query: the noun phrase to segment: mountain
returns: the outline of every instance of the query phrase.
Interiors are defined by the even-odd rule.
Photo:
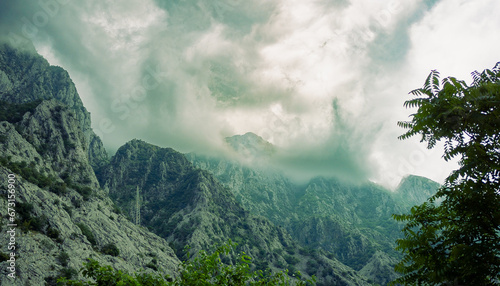
[[[418,176],[410,175],[403,178],[397,188],[395,194],[399,202],[408,208],[410,208],[415,205],[419,205],[426,201],[430,197],[435,194],[436,190],[440,187],[440,184],[424,177]]]
[[[15,249],[10,249],[15,255],[15,272],[17,277],[13,283],[7,275],[10,256],[5,247],[1,252],[0,263],[2,271],[0,285],[54,285],[58,276],[75,277],[86,258],[91,257],[104,264],[112,265],[116,269],[126,270],[132,273],[140,269],[159,270],[174,276],[179,261],[165,240],[130,222],[121,214],[106,193],[101,189],[88,159],[88,143],[78,118],[73,109],[54,99],[20,104],[16,103],[6,103],[1,107],[0,138],[0,177],[4,179],[15,177],[12,182],[15,190],[15,205],[10,205],[9,213],[15,211]],[[0,234],[0,241],[12,241],[7,230],[13,230],[8,226],[10,215],[3,215],[1,219],[2,230]],[[2,184],[0,191],[0,202],[3,209],[8,210],[8,195],[12,194],[6,184]]]
[[[296,270],[301,271],[305,277],[315,274],[323,285],[367,285],[366,281],[353,270],[339,262],[335,258],[298,246],[284,229],[276,226],[266,218],[256,215],[251,215],[236,199],[231,190],[219,182],[211,173],[194,167],[183,154],[169,148],[161,148],[139,140],[132,140],[120,148],[100,175],[101,185],[108,190],[111,197],[130,217],[137,217],[137,210],[140,210],[140,223],[167,240],[179,256],[184,256],[183,247],[188,244],[193,252],[203,249],[210,249],[214,243],[221,243],[230,239],[238,243],[241,250],[253,257],[255,269],[290,269],[290,276]]]
[[[395,276],[393,266],[401,256],[394,249],[396,239],[400,237],[400,225],[392,219],[392,214],[406,212],[409,204],[414,205],[437,190],[438,184],[424,178],[411,176],[402,181],[397,193],[393,193],[373,183],[353,183],[334,178],[316,177],[305,183],[297,184],[280,170],[258,164],[250,164],[245,160],[238,160],[219,157],[209,157],[192,153],[187,156],[196,167],[209,171],[222,183],[232,191],[237,199],[250,213],[266,217],[275,224],[284,227],[297,242],[303,247],[322,250],[333,254],[338,260],[360,272],[365,277],[379,284],[385,284]],[[235,152],[242,150],[261,150],[260,146],[271,145],[257,135],[248,133],[242,136],[236,136],[226,139],[230,148]],[[267,147],[277,153],[277,147]],[[243,140],[246,138],[259,138],[259,140]],[[248,152],[244,151],[241,155],[246,158]],[[405,199],[400,198],[404,193]]]
[[[249,132],[243,135],[237,135],[230,137],[226,137],[226,142],[234,151],[248,159],[252,159],[259,158],[268,157],[274,154],[276,150],[274,146],[270,143],[266,141],[261,137],[251,132]]]
[[[42,57],[38,55],[32,46],[28,46],[20,48],[15,48],[5,43],[0,43],[0,102],[17,103],[15,104],[27,103],[39,100],[56,100],[74,111],[79,126],[82,131],[85,138],[86,150],[90,164],[94,168],[99,168],[107,162],[108,156],[101,140],[92,130],[90,114],[83,105],[73,82],[66,71],[60,67],[52,66]]]
[[[180,153],[170,148],[163,148],[135,139],[125,144],[109,160],[100,139],[90,128],[90,115],[84,106],[69,75],[62,68],[51,66],[30,47],[16,48],[0,44],[0,173],[2,178],[16,177],[12,185],[15,190],[15,215],[10,215],[8,196],[12,188],[4,184],[0,186],[0,203],[8,212],[0,218],[2,225],[0,240],[11,240],[7,227],[10,217],[16,218],[15,254],[17,279],[13,285],[54,285],[58,276],[81,278],[77,272],[86,258],[91,257],[114,268],[131,272],[142,271],[178,275],[179,258],[186,259],[188,250],[193,256],[200,250],[212,250],[215,244],[231,240],[238,243],[239,249],[252,256],[252,269],[289,270],[289,276],[299,270],[307,278],[315,274],[318,285],[354,285],[385,284],[395,277],[393,266],[399,257],[393,249],[395,239],[399,237],[399,225],[392,220],[391,213],[401,213],[433,193],[438,184],[421,177],[410,176],[404,179],[395,194],[369,182],[355,184],[335,178],[317,177],[298,184],[272,165],[272,160],[279,149],[253,133],[227,138],[226,142],[232,150],[231,159]],[[2,250],[0,254],[1,284],[9,285],[8,268],[10,254]],[[223,258],[229,262],[237,258],[230,256]]]
[[[58,277],[79,278],[78,270],[87,257],[91,257],[114,268],[131,272],[142,270],[178,275],[177,269],[179,261],[176,255],[184,256],[183,248],[189,244],[193,253],[201,249],[210,250],[215,243],[231,239],[240,244],[240,248],[253,257],[254,267],[258,269],[290,269],[290,276],[298,269],[307,277],[316,273],[320,285],[367,285],[366,281],[350,268],[323,253],[301,248],[284,229],[276,226],[264,217],[251,215],[238,203],[233,194],[208,172],[196,168],[181,154],[172,149],[154,146],[139,140],[134,140],[122,146],[109,162],[99,139],[90,128],[90,115],[84,107],[68,74],[62,68],[50,66],[47,61],[29,49],[21,49],[2,44],[0,51],[0,172],[4,178],[15,176],[16,199],[15,203],[16,241],[16,285],[54,285]],[[2,252],[0,257],[3,273],[11,262],[9,253]],[[2,206],[7,207],[9,190],[5,185],[0,189]],[[9,241],[9,233],[1,232],[0,239]],[[10,216],[2,216],[2,225],[7,225]],[[2,275],[2,284],[10,283],[8,276]],[[143,225],[165,238],[161,238],[138,224]],[[99,174],[101,185],[97,180],[95,170]]]

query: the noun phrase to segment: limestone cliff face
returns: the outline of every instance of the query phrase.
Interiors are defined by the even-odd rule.
[[[0,207],[2,211],[0,239],[3,245],[11,239],[7,229],[8,220],[11,216],[7,215],[8,203],[7,176],[15,176],[15,206],[9,205],[15,210],[16,238],[16,280],[10,280],[7,269],[9,254],[7,248],[2,248],[0,255],[0,285],[55,285],[56,278],[62,276],[75,278],[83,262],[90,257],[119,269],[134,272],[145,270],[175,275],[179,261],[165,240],[132,223],[123,216],[109,197],[100,187],[91,164],[95,167],[106,162],[106,154],[99,139],[90,128],[90,116],[84,107],[67,73],[59,67],[52,67],[42,58],[29,50],[15,50],[3,44],[0,48],[0,154]]]
[[[294,209],[297,205],[300,194],[300,187],[294,184],[286,177],[275,170],[263,168],[251,168],[243,164],[227,159],[209,157],[190,153],[185,156],[192,162],[195,167],[211,172],[224,186],[228,187],[245,209],[254,214],[263,216],[267,218],[277,225],[284,225],[298,217]]]
[[[83,105],[73,82],[66,71],[60,67],[52,66],[42,57],[35,52],[28,49],[16,49],[4,43],[0,43],[0,101],[15,103],[26,103],[38,100],[57,100],[73,110],[79,125],[86,139],[85,143],[88,159],[92,167],[97,168],[103,165],[107,160],[108,156],[99,137],[92,131],[91,124],[90,114]]]
[[[252,168],[247,165],[233,161],[217,158],[209,158],[190,153],[188,157],[197,167],[210,171],[226,186],[232,191],[239,202],[252,213],[266,217],[278,225],[284,227],[294,240],[304,247],[326,251],[343,263],[358,270],[364,267],[370,260],[377,250],[387,252],[392,256],[396,255],[393,250],[394,235],[398,233],[396,225],[390,217],[396,207],[390,193],[379,189],[375,186],[354,186],[340,182],[334,179],[316,178],[304,185],[295,184],[277,170],[271,170],[267,168]],[[379,283],[388,279],[384,278],[365,276],[375,282]],[[389,269],[394,265],[386,265]],[[371,272],[363,272],[370,275]]]
[[[426,178],[419,176],[410,175],[402,179],[396,190],[395,195],[398,199],[405,207],[410,208],[415,205],[419,205],[426,201],[430,197],[436,193],[436,191],[440,186],[438,183]]]
[[[437,189],[437,184],[424,178],[415,179],[411,176],[402,182],[399,192],[393,193],[372,183],[351,183],[332,178],[318,177],[302,184],[293,183],[288,177],[278,170],[267,167],[263,164],[256,164],[225,158],[208,157],[195,154],[188,154],[189,160],[197,167],[209,171],[234,193],[238,201],[252,213],[266,217],[276,224],[284,227],[301,246],[324,250],[331,253],[341,262],[358,270],[365,269],[361,274],[376,283],[385,284],[395,275],[393,268],[395,261],[401,256],[394,250],[395,240],[400,237],[399,226],[390,216],[395,213],[405,213],[408,205],[416,204]],[[262,138],[246,134],[242,136],[234,136],[226,140],[235,152],[245,151],[241,155],[247,157],[250,149],[253,158],[261,158],[262,150],[276,149],[271,147],[261,148],[270,144],[252,138]],[[379,272],[374,270],[374,265],[385,271]],[[388,259],[380,259],[382,253]],[[403,192],[406,199],[401,198]],[[257,144],[256,148],[251,144]]]
[[[381,285],[386,285],[398,277],[396,273],[395,274],[391,265],[395,265],[399,261],[381,251],[377,251],[370,259],[366,265],[358,272],[365,277],[370,277],[370,281],[376,282]]]
[[[133,224],[121,214],[106,193],[101,189],[88,159],[88,141],[81,127],[81,122],[74,109],[63,104],[57,99],[41,101],[34,101],[23,104],[7,103],[1,107],[0,134],[0,202],[2,213],[0,239],[2,245],[10,239],[7,230],[9,215],[7,215],[8,199],[7,179],[10,173],[15,176],[15,187],[16,259],[16,280],[9,280],[7,266],[10,252],[2,247],[0,259],[0,285],[53,285],[58,277],[63,276],[76,278],[77,272],[86,258],[90,257],[119,269],[134,272],[143,270],[154,271],[175,275],[179,261],[165,240],[153,234],[146,229]]]
[[[276,226],[266,218],[249,214],[236,199],[233,193],[216,179],[211,173],[194,167],[185,156],[171,149],[154,146],[139,140],[132,140],[119,149],[99,177],[102,186],[109,191],[110,196],[132,218],[136,218],[137,202],[140,206],[140,223],[168,240],[179,256],[183,255],[182,248],[186,245],[190,245],[192,250],[211,249],[214,243],[220,243],[230,239],[238,243],[241,250],[253,257],[254,265],[257,269],[289,269],[291,274],[297,269],[307,276],[315,274],[320,282],[329,285],[366,285],[366,281],[357,275],[355,271],[323,253],[307,250],[297,245],[285,229]],[[140,190],[137,198],[137,186]]]

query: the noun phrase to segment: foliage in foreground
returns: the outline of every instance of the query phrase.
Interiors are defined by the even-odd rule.
[[[151,286],[156,285],[163,286],[167,285],[171,286],[190,285],[229,285],[233,286],[248,285],[314,285],[314,277],[310,280],[292,280],[288,275],[288,271],[274,273],[260,271],[251,271],[250,266],[251,258],[243,252],[237,256],[237,260],[234,264],[224,263],[222,257],[226,258],[235,252],[233,249],[236,244],[229,242],[218,247],[212,254],[208,254],[203,250],[199,252],[198,256],[191,260],[184,261],[180,266],[180,275],[176,278],[151,274],[142,272],[131,275],[125,272],[113,269],[111,266],[102,266],[96,261],[90,258],[84,265],[80,272],[88,281],[69,280],[63,277],[58,280],[58,285],[71,285],[75,286],[94,285],[104,285],[108,286],[117,285],[144,286]],[[300,273],[297,273],[297,277],[300,277]]]
[[[394,215],[395,220],[408,222],[403,229],[404,238],[397,241],[397,250],[403,251],[404,257],[395,269],[404,275],[393,282],[408,285],[500,285],[500,109],[500,62],[491,70],[486,70],[481,73],[473,72],[473,82],[471,86],[452,77],[446,78],[440,83],[438,71],[432,71],[425,83],[424,87],[411,92],[416,98],[405,102],[405,107],[417,107],[418,111],[412,115],[412,121],[397,123],[402,127],[410,130],[399,138],[405,139],[418,134],[422,136],[421,141],[426,141],[429,148],[433,148],[438,141],[444,141],[444,153],[443,158],[447,161],[455,157],[459,158],[459,168],[451,173],[443,187],[423,205],[413,207],[410,214]],[[435,203],[438,199],[442,200],[441,204]]]

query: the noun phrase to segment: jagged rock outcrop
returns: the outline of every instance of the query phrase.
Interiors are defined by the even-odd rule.
[[[132,140],[120,148],[111,159],[108,167],[101,173],[99,180],[117,204],[125,210],[131,217],[135,217],[137,201],[137,185],[140,193],[139,199],[141,223],[168,240],[177,251],[178,255],[182,255],[182,248],[188,244],[192,250],[210,249],[213,244],[223,242],[230,239],[238,243],[241,249],[254,258],[254,266],[258,269],[291,269],[290,274],[299,269],[306,277],[315,274],[320,282],[326,285],[365,285],[366,283],[355,271],[339,262],[333,257],[329,258],[319,253],[301,248],[293,240],[285,229],[276,226],[266,218],[249,214],[235,198],[233,193],[216,179],[209,172],[195,168],[183,155],[171,149],[154,146],[139,140]]]
[[[405,207],[410,208],[415,205],[419,205],[426,201],[429,198],[436,193],[436,191],[440,188],[440,184],[424,177],[412,175],[410,175],[403,178],[400,183],[396,189],[395,196]]]
[[[294,213],[294,209],[298,202],[298,198],[300,195],[300,187],[292,183],[287,177],[273,169],[269,168],[251,168],[247,165],[228,159],[224,159],[211,157],[190,153],[185,156],[192,162],[195,167],[211,172],[224,186],[228,187],[245,209],[254,214],[263,216],[271,220],[274,224],[282,226],[294,219],[298,218]]]
[[[261,137],[251,132],[249,132],[243,135],[237,135],[230,137],[226,137],[226,143],[235,151],[241,156],[249,160],[258,159],[263,159],[271,156],[276,153],[276,148],[270,143],[266,141]]]
[[[77,272],[87,258],[91,257],[104,264],[112,265],[114,268],[131,272],[146,271],[158,271],[175,276],[179,261],[165,240],[153,234],[146,229],[133,224],[120,213],[113,202],[100,187],[93,170],[89,163],[87,139],[81,127],[81,122],[74,110],[55,99],[42,101],[34,101],[23,104],[7,103],[0,108],[0,178],[6,183],[9,176],[15,176],[15,196],[14,205],[8,205],[8,185],[3,183],[0,187],[0,204],[3,211],[10,207],[15,211],[15,248],[11,251],[16,254],[15,269],[16,279],[12,280],[7,276],[10,256],[6,249],[2,249],[0,257],[0,285],[55,285],[56,278],[61,276],[77,278]],[[11,216],[2,211],[0,241],[5,242],[11,241],[6,227]]]
[[[116,269],[124,270],[132,273],[146,270],[153,267],[169,275],[175,275],[179,261],[172,250],[164,240],[148,231],[133,224],[122,215],[116,213],[112,202],[109,198],[101,197],[84,200],[80,194],[69,187],[65,196],[57,195],[25,180],[21,175],[16,175],[16,213],[22,217],[17,220],[15,253],[16,257],[16,277],[14,281],[7,276],[10,272],[7,268],[10,262],[1,260],[0,285],[45,285],[45,281],[52,285],[56,278],[62,276],[77,278],[77,272],[87,258],[93,258],[103,264],[111,265]],[[106,254],[104,250],[106,245],[114,245],[120,251],[117,256]],[[7,209],[7,191],[3,187],[0,191],[2,209]],[[0,177],[5,178],[13,172],[8,168],[0,165]],[[9,241],[9,235],[4,228],[0,235],[0,241]],[[4,227],[8,224],[7,217],[2,217],[1,222]],[[4,248],[2,255],[10,254]]]
[[[316,178],[304,185],[295,184],[278,171],[267,168],[252,168],[247,165],[225,159],[210,158],[194,154],[187,155],[195,166],[210,171],[234,193],[239,202],[252,213],[266,217],[276,224],[284,227],[301,246],[330,252],[338,260],[358,270],[364,267],[377,250],[386,252],[393,256],[398,256],[393,249],[395,239],[399,233],[397,225],[391,218],[392,213],[399,209],[389,192],[373,185],[354,186],[335,179]],[[379,278],[367,276],[367,278],[379,283]]]
[[[393,193],[372,183],[356,183],[342,181],[334,178],[317,177],[303,184],[294,183],[288,177],[278,170],[267,167],[263,164],[248,164],[247,160],[237,160],[219,157],[210,157],[194,154],[188,154],[188,158],[197,167],[211,172],[226,186],[232,191],[239,202],[252,213],[266,217],[276,224],[284,227],[298,243],[306,247],[318,248],[332,253],[338,260],[360,271],[382,253],[391,259],[377,260],[388,272],[377,273],[364,270],[363,275],[376,283],[383,284],[395,275],[393,268],[395,260],[401,255],[394,250],[395,240],[400,237],[399,226],[391,217],[393,213],[405,213],[408,204],[415,204],[418,200],[402,202],[397,192]],[[259,158],[259,150],[270,150],[258,146],[267,146],[258,135],[245,134],[228,138],[229,147],[236,152],[243,150],[242,157],[247,157],[250,149],[253,158]],[[411,176],[402,182],[401,186],[410,198],[419,192],[432,193],[436,191],[436,184],[428,179],[424,185],[422,180],[413,181]],[[276,152],[276,148],[271,148]]]
[[[373,255],[368,262],[359,272],[359,273],[365,277],[370,277],[370,280],[380,285],[386,285],[390,282],[397,278],[398,276],[394,271],[392,265],[394,265],[399,261],[389,256],[385,253],[380,251],[376,251]]]
[[[56,66],[52,66],[41,56],[36,53],[33,48],[13,48],[9,44],[0,42],[0,101],[14,103],[18,104],[32,102],[38,100],[49,100],[54,99],[62,103],[73,110],[80,127],[85,137],[86,150],[89,162],[92,167],[97,169],[107,162],[108,157],[101,140],[93,131],[91,127],[91,123],[90,114],[83,105],[73,82],[66,71],[60,67]]]

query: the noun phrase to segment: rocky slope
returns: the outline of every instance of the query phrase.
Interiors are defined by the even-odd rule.
[[[1,250],[0,277],[0,285],[54,285],[56,278],[60,276],[73,277],[87,257],[91,257],[105,264],[109,264],[118,269],[136,272],[142,269],[157,270],[173,275],[179,262],[173,251],[163,239],[132,223],[119,213],[110,198],[100,188],[88,158],[88,145],[87,138],[80,127],[80,122],[73,109],[66,106],[56,99],[26,104],[9,104],[7,110],[2,110],[3,119],[0,123],[0,176],[2,183],[0,189],[0,201],[2,210],[7,210],[7,178],[10,173],[16,175],[15,183],[16,241],[16,278],[13,282],[7,275],[8,256],[7,249]],[[4,242],[9,241],[9,235],[6,231],[9,215],[2,211],[0,240]],[[14,113],[23,114],[21,118]]]
[[[410,175],[402,179],[396,190],[395,195],[396,199],[404,206],[408,209],[415,205],[419,205],[426,201],[430,197],[435,194],[436,190],[441,186],[438,183],[426,178],[419,176]]]
[[[209,171],[234,193],[239,202],[252,213],[266,217],[276,224],[284,227],[300,245],[333,253],[337,259],[357,270],[365,269],[361,273],[376,283],[385,284],[394,276],[393,266],[399,254],[393,250],[395,240],[400,236],[399,225],[390,217],[394,213],[403,213],[412,205],[418,203],[436,190],[439,185],[427,179],[411,176],[402,181],[400,188],[394,193],[369,182],[356,184],[332,178],[316,177],[304,184],[296,184],[280,171],[260,164],[249,164],[247,150],[253,150],[252,158],[270,158],[269,152],[262,156],[254,154],[260,150],[272,150],[276,153],[276,148],[259,148],[270,144],[255,139],[255,134],[245,135],[227,138],[228,145],[236,152],[245,151],[242,155],[243,160],[209,157],[188,153],[188,157],[196,167]],[[255,143],[258,147],[251,147]]]
[[[251,132],[249,132],[243,135],[237,135],[230,137],[226,138],[226,143],[235,151],[239,154],[248,159],[261,159],[272,156],[276,151],[276,149],[273,145],[266,141],[261,137]]]
[[[55,99],[73,110],[79,126],[85,137],[86,150],[90,164],[93,168],[98,168],[107,162],[108,157],[101,140],[92,130],[91,125],[90,113],[85,108],[78,94],[74,84],[66,71],[60,67],[56,66],[51,66],[44,58],[37,54],[33,47],[28,46],[20,48],[14,48],[7,44],[0,42],[0,101],[20,104],[25,103],[32,102],[36,100],[48,100]]]
[[[16,201],[16,281],[7,280],[7,268],[9,253],[2,251],[0,258],[3,274],[1,284],[27,285],[54,284],[58,276],[76,278],[78,269],[88,256],[115,268],[132,272],[146,269],[174,275],[179,261],[166,241],[125,218],[110,196],[135,220],[135,195],[139,186],[141,213],[139,224],[147,226],[167,239],[180,256],[184,254],[182,250],[186,244],[192,245],[192,252],[201,249],[210,249],[214,243],[232,239],[240,244],[241,249],[255,258],[254,266],[259,269],[281,269],[300,270],[308,276],[316,273],[320,285],[367,285],[366,281],[353,270],[331,257],[299,247],[285,230],[276,226],[265,218],[251,215],[236,201],[233,194],[209,173],[196,168],[182,155],[171,149],[160,148],[135,140],[122,147],[108,164],[102,144],[90,127],[90,116],[84,107],[67,72],[60,68],[51,66],[30,47],[14,48],[1,44],[0,49],[0,171],[2,178],[15,175]],[[6,185],[1,185],[1,208],[6,210],[8,189]],[[99,171],[106,189],[101,189],[93,170]],[[2,226],[6,225],[10,215],[2,215]],[[8,241],[9,233],[1,232],[0,239]]]
[[[231,239],[240,245],[240,249],[254,258],[253,268],[262,269],[301,271],[307,277],[314,274],[318,277],[318,285],[368,285],[368,281],[383,284],[394,278],[393,267],[396,255],[392,249],[395,238],[399,235],[398,227],[389,216],[393,213],[400,213],[432,194],[437,184],[424,178],[410,176],[403,181],[395,195],[371,183],[353,184],[330,178],[317,177],[304,184],[296,184],[280,172],[266,166],[278,150],[253,133],[228,138],[227,143],[236,153],[246,157],[243,161],[204,157],[195,154],[183,155],[171,149],[154,146],[139,140],[128,141],[109,161],[100,140],[90,128],[90,115],[84,107],[68,74],[61,68],[51,66],[30,47],[19,49],[0,43],[0,177],[5,183],[9,174],[16,175],[16,276],[15,285],[53,285],[58,276],[74,276],[88,256],[116,268],[133,272],[144,269],[175,275],[179,257],[185,257],[184,246],[190,245],[192,254],[201,249],[210,250],[213,245]],[[0,252],[1,284],[10,285],[7,277],[9,253],[4,249]],[[2,210],[0,240],[9,241],[6,225],[10,215]],[[0,185],[0,201],[3,210],[7,210],[9,190],[6,183]]]
[[[241,249],[254,258],[254,267],[264,270],[268,268],[279,270],[287,268],[292,272],[299,270],[307,277],[314,274],[318,277],[319,285],[365,285],[366,283],[357,273],[334,258],[325,256],[324,253],[306,250],[295,243],[285,229],[276,226],[265,217],[250,215],[237,201],[231,191],[225,187],[210,173],[196,168],[181,154],[171,149],[154,146],[139,140],[132,140],[120,148],[110,161],[110,163],[99,176],[101,183],[116,203],[132,218],[136,218],[136,210],[140,209],[140,223],[168,240],[179,256],[183,256],[183,247],[188,244],[194,252],[200,249],[210,249],[214,243],[220,243],[230,239],[238,243]],[[139,201],[140,208],[136,208]]]

